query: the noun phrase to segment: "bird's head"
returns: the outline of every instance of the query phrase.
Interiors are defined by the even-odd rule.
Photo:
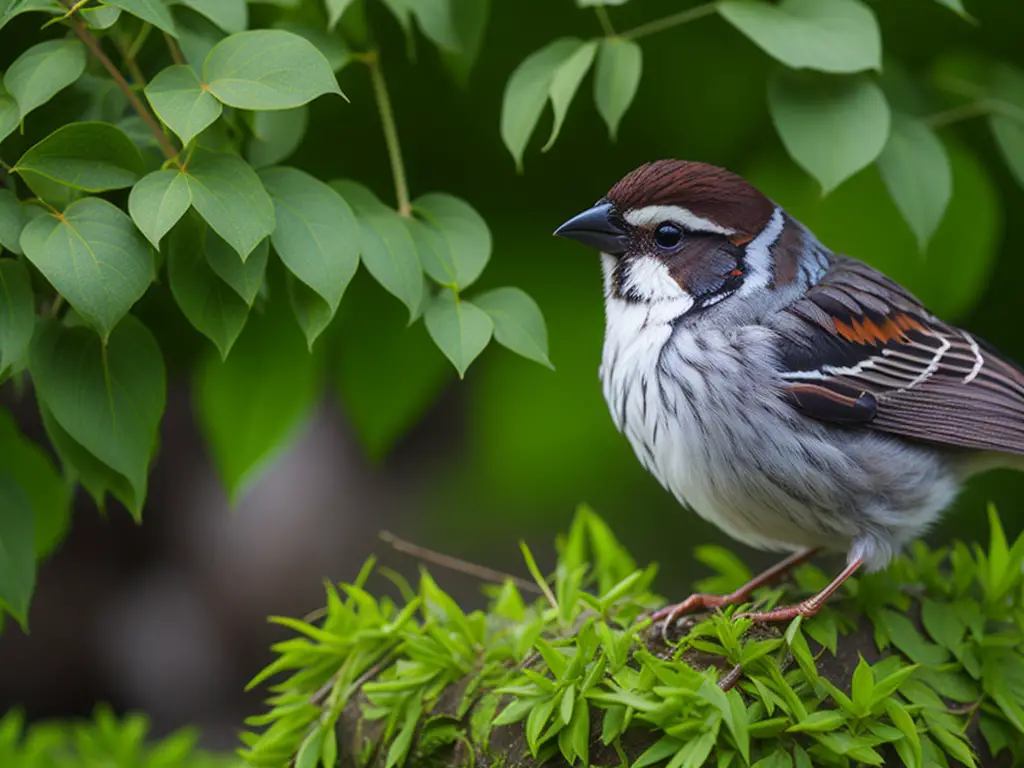
[[[803,245],[804,231],[759,190],[738,175],[705,163],[662,159],[642,166],[622,178],[593,206],[565,222],[554,234],[570,238],[602,251],[608,298],[640,303],[672,302],[680,315],[706,309],[729,299],[755,295],[758,291],[792,283],[797,277],[797,259]]]

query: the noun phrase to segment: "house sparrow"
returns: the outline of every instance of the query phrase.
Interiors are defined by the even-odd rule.
[[[848,565],[822,592],[799,604],[748,616],[763,622],[812,615],[858,567],[871,572],[885,567],[906,543],[920,537],[953,501],[964,478],[997,465],[1024,468],[1024,373],[978,338],[935,317],[905,289],[861,261],[833,253],[806,228],[744,179],[720,168],[697,162],[664,160],[644,165],[624,177],[592,207],[567,221],[555,233],[601,250],[607,325],[599,377],[615,425],[626,435],[641,463],[680,501],[736,539],[757,548],[791,553],[786,559],[729,596],[697,594],[654,615],[667,623],[683,612],[744,602],[755,588],[774,580],[821,550],[844,550]]]

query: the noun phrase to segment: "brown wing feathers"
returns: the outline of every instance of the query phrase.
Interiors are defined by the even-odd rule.
[[[952,446],[1024,454],[1024,372],[965,332],[936,320],[905,290],[861,262],[839,258],[822,280],[788,310],[779,328],[786,340],[783,354],[791,403],[808,416],[841,424],[860,425],[909,438]]]

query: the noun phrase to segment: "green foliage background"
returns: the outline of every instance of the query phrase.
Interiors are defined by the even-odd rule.
[[[422,460],[430,482],[417,504],[418,540],[472,560],[506,557],[509,537],[553,535],[580,497],[595,500],[632,549],[662,561],[665,584],[686,584],[696,575],[689,544],[720,535],[667,497],[642,470],[610,422],[595,378],[604,321],[594,254],[547,237],[557,224],[595,200],[621,175],[644,161],[671,155],[721,164],[747,176],[835,248],[866,260],[908,285],[942,317],[963,324],[1023,361],[1017,298],[1024,274],[1012,235],[1024,200],[1024,20],[1002,0],[800,1],[719,3],[466,0],[274,0],[270,2],[128,0],[76,3],[79,14],[44,26],[57,6],[47,0],[0,0],[0,247],[0,369],[9,398],[35,397],[53,451],[26,440],[5,412],[0,412],[0,543],[0,601],[22,624],[28,620],[36,559],[51,555],[68,529],[73,487],[80,485],[101,505],[109,497],[143,519],[148,470],[162,457],[158,429],[168,386],[189,386],[195,415],[230,499],[236,500],[290,443],[323,395],[335,399],[371,461],[386,463],[411,431],[435,440],[445,455]],[[985,500],[1012,511],[1024,480],[999,472],[973,482],[939,536],[973,532]],[[148,81],[134,96],[165,125],[158,141],[74,33],[83,20],[130,82]],[[246,41],[259,53],[243,81],[257,79],[281,63],[302,72],[286,87],[238,87],[231,51]],[[103,246],[111,272],[82,277],[92,258],[64,222]],[[395,140],[377,108],[385,81],[409,191],[394,174]],[[177,36],[186,59],[205,61],[201,78],[174,62],[162,28]],[[331,258],[319,265],[303,219],[323,232]],[[834,39],[814,15],[845,20]],[[322,53],[281,30],[305,33]],[[245,190],[224,208],[225,188]]]

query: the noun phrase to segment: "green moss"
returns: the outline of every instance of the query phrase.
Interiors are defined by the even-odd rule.
[[[477,764],[498,765],[521,738],[537,760],[560,753],[569,764],[652,766],[882,765],[893,751],[908,766],[977,763],[967,728],[974,721],[990,751],[1024,759],[1024,618],[1022,607],[1024,536],[1009,547],[994,510],[990,512],[990,547],[962,545],[933,551],[919,543],[886,572],[851,580],[818,616],[779,628],[755,626],[734,617],[749,605],[703,617],[667,647],[644,615],[664,602],[650,591],[656,568],[640,569],[594,512],[581,507],[568,534],[558,542],[559,560],[551,579],[543,577],[525,545],[524,557],[544,596],[528,604],[511,581],[492,591],[489,609],[466,614],[423,570],[416,591],[403,586],[403,604],[375,598],[364,589],[372,562],[352,585],[328,585],[326,615],[319,625],[277,618],[298,635],[273,647],[279,656],[253,683],[274,679],[267,714],[249,721],[260,731],[248,734],[244,756],[253,766],[274,766],[333,729],[344,712],[355,712],[360,729],[375,728],[365,760],[391,768],[454,749],[461,738]],[[757,592],[760,606],[798,600],[821,587],[825,575],[809,564],[795,573],[795,584]],[[730,590],[750,576],[741,562],[724,550],[702,547],[698,556],[717,572],[711,585],[718,591]],[[717,684],[725,673],[741,668],[740,684],[726,692]]]

